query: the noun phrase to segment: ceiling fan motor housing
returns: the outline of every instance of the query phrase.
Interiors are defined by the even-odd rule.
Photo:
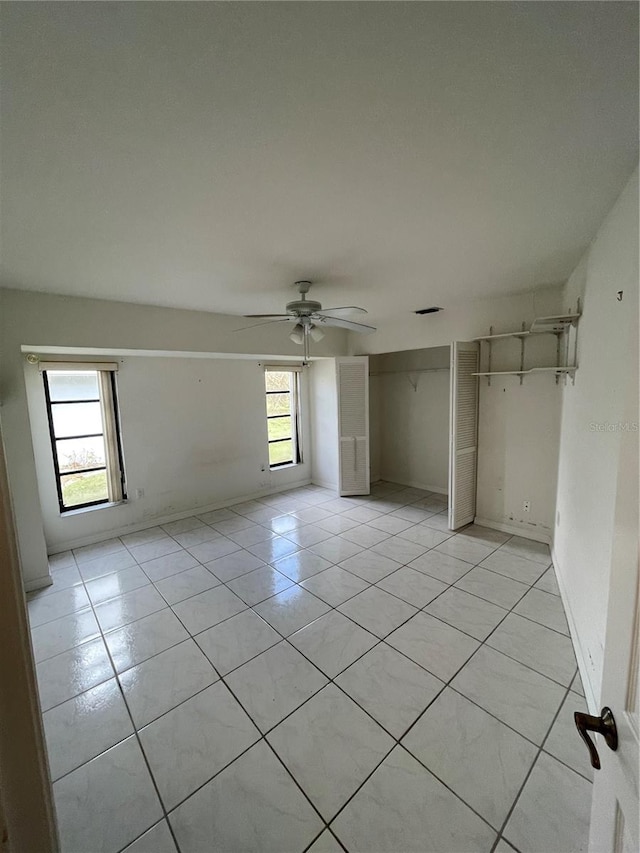
[[[286,312],[294,315],[307,316],[319,312],[322,308],[321,303],[311,300],[298,300],[287,303],[286,308]]]
[[[307,300],[306,296],[312,284],[310,280],[300,280],[295,282],[295,284],[301,296],[301,299],[287,303],[286,308],[286,312],[292,315],[300,317],[307,317],[321,310],[321,303],[311,300]]]

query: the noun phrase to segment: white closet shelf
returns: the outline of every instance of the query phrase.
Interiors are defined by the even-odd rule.
[[[526,331],[512,332],[492,335],[477,337],[472,340],[479,342],[484,341],[489,341],[501,339],[512,338],[522,338],[532,335],[531,331],[525,330]]]
[[[473,340],[479,344],[482,351],[486,345],[487,357],[487,370],[473,374],[477,376],[486,377],[489,386],[492,376],[518,376],[521,386],[526,375],[538,373],[554,374],[557,385],[561,376],[569,376],[574,382],[577,365],[577,332],[580,315],[580,300],[578,300],[576,312],[540,317],[536,317],[528,328],[524,320],[519,331],[497,334],[493,334],[493,326],[489,330],[489,335],[477,337]],[[525,353],[527,341],[533,336],[552,335],[556,337],[556,366],[532,367],[525,370]],[[492,355],[493,345],[510,338],[519,340],[520,357],[518,369],[497,371],[492,369]],[[573,343],[573,351],[570,355],[570,339]]]
[[[530,331],[533,334],[556,334],[564,332],[568,327],[577,323],[581,315],[577,313],[572,314],[556,315],[534,319]]]
[[[476,341],[491,341],[508,338],[524,338],[532,335],[547,334],[560,334],[566,330],[569,326],[576,324],[580,317],[580,314],[575,313],[573,314],[557,315],[546,317],[541,317],[534,319],[530,329],[498,334],[493,334],[477,337],[472,340]]]
[[[488,376],[513,375],[521,376],[536,373],[573,374],[576,370],[577,366],[549,366],[547,367],[536,367],[525,370],[492,371],[473,373],[474,376]]]
[[[391,375],[412,374],[417,374],[444,371],[449,371],[451,367],[447,366],[445,367],[426,368],[412,369],[408,368],[403,370],[388,370],[374,371],[369,373],[369,376]]]

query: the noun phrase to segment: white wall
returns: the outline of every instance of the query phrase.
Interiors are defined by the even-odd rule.
[[[117,381],[128,496],[128,501],[117,506],[71,514],[59,514],[41,373],[36,368],[26,364],[25,373],[44,531],[50,554],[98,537],[201,507],[208,506],[310,480],[311,466],[307,448],[301,465],[269,471],[263,370],[257,361],[243,360],[130,357],[121,359]],[[307,377],[303,372],[301,399],[303,452],[310,437]],[[144,497],[136,500],[136,489],[144,489]]]
[[[381,434],[381,407],[382,381],[383,377],[370,373],[369,382],[369,418],[370,470],[370,482],[373,483],[381,479],[382,435]],[[370,371],[372,369],[370,360]]]
[[[383,479],[444,493],[448,490],[449,386],[449,346],[415,351],[372,356],[370,360],[370,396],[375,400],[370,405],[372,443],[372,467]]]
[[[493,378],[491,388],[481,378],[479,401],[479,451],[477,493],[477,518],[485,523],[511,529],[527,536],[548,541],[552,535],[555,506],[561,391],[551,376],[526,377],[521,387],[517,377]],[[381,324],[378,333],[367,336],[349,335],[350,351],[376,353],[390,351],[448,346],[453,340],[467,340],[488,333],[492,326],[495,333],[520,330],[522,321],[529,325],[534,318],[565,310],[562,287],[555,287],[510,297],[471,300],[446,307],[441,313],[422,316],[408,315],[403,324]],[[555,337],[544,337],[527,344],[527,366],[555,363]],[[519,343],[514,340],[494,347],[492,370],[519,366]],[[379,410],[383,405],[384,395],[380,377],[378,382]],[[526,515],[522,509],[525,500],[530,501],[531,509]],[[446,487],[447,477],[443,467],[440,475]],[[383,453],[384,442],[380,439],[379,454]],[[380,470],[385,466],[380,458]]]
[[[339,468],[338,455],[339,451],[336,367],[335,359],[321,359],[313,363],[310,369],[311,429],[311,476],[314,483],[330,488],[338,488]]]
[[[519,329],[522,321],[530,322],[534,317],[555,313],[562,297],[562,287],[558,285],[511,296],[468,299],[444,304],[444,310],[439,313],[419,316],[410,311],[399,320],[388,321],[383,318],[371,317],[371,323],[379,328],[376,333],[365,335],[349,333],[349,352],[354,355],[384,353],[447,346],[454,340],[469,340],[480,335],[489,334],[490,325],[494,327],[494,333],[505,332]]]
[[[33,588],[48,582],[47,557],[27,402],[23,367],[25,358],[22,347],[58,348],[62,353],[78,347],[113,355],[150,352],[252,355],[256,357],[301,356],[300,348],[291,343],[280,325],[259,327],[248,332],[234,332],[243,322],[237,317],[117,302],[60,296],[0,288],[0,397],[3,409],[2,420],[9,478],[17,529],[21,565],[26,587]],[[346,337],[340,330],[328,330],[322,343],[312,345],[315,355],[339,355],[346,351]]]
[[[523,377],[522,385],[518,376],[492,376],[490,386],[486,378],[480,378],[479,389],[478,467],[476,516],[479,522],[489,521],[545,542],[551,541],[555,510],[561,405],[563,377],[557,385],[554,376],[536,374]],[[556,364],[556,337],[551,335],[526,339],[524,368]],[[520,340],[507,339],[492,344],[492,370],[518,369],[520,362]],[[482,371],[487,369],[487,345],[483,344]],[[557,310],[568,310],[577,307],[557,303]],[[529,513],[524,510],[525,501],[530,505]]]
[[[620,435],[620,431],[605,427],[623,420],[626,388],[630,374],[637,387],[638,293],[638,175],[636,171],[600,229],[596,238],[567,284],[565,298],[569,302],[582,295],[583,313],[579,328],[578,370],[575,385],[563,389],[557,497],[557,520],[554,537],[555,560],[578,651],[578,659],[591,708],[600,707],[600,698]],[[617,300],[616,293],[624,290],[622,302]]]

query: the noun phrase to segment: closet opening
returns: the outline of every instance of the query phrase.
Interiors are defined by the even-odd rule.
[[[423,490],[432,494],[425,497],[425,512],[442,514],[443,523],[448,510],[450,417],[450,370],[451,348],[447,346],[436,347],[371,355],[369,361],[370,459],[372,484],[380,481]]]

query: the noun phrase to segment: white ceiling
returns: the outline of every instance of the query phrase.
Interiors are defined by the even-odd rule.
[[[466,297],[517,292],[566,279],[637,162],[637,3],[22,3],[3,3],[3,282],[6,286],[232,313],[280,311],[297,277],[318,281],[311,295],[326,305],[362,304],[375,321],[434,304],[445,305]]]

